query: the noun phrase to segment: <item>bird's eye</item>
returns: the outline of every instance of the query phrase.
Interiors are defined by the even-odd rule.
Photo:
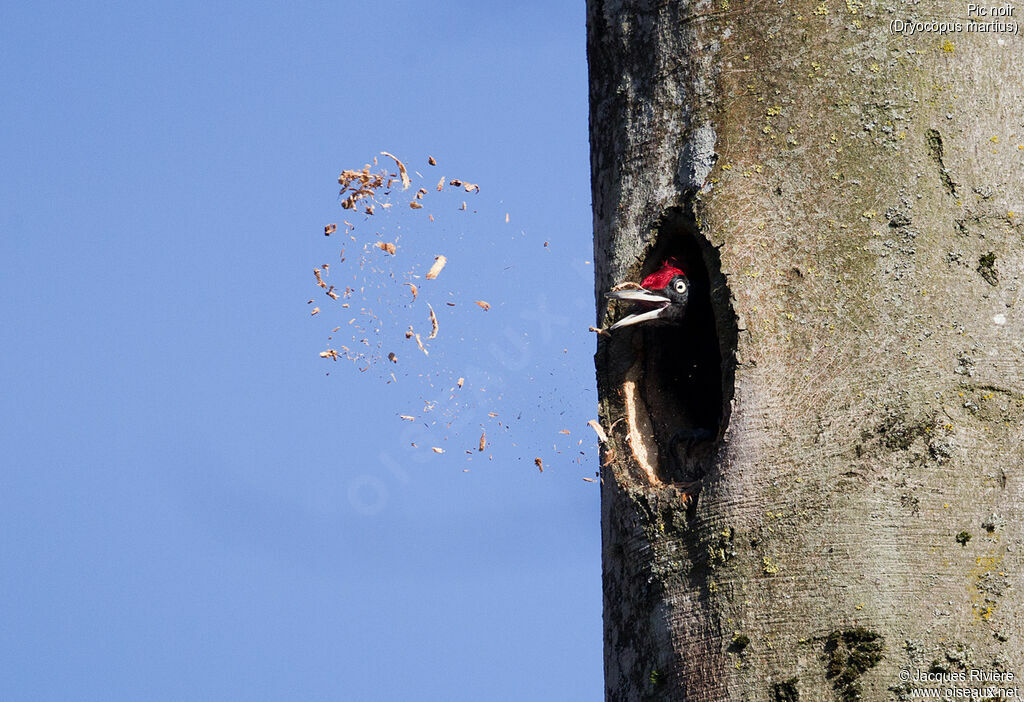
[[[674,282],[674,289],[676,293],[680,294],[686,291],[686,283],[681,280]]]

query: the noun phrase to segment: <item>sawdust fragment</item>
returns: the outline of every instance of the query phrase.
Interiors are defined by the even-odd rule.
[[[398,167],[401,180],[403,186],[403,190],[406,190],[411,184],[411,180],[404,164],[395,156],[387,152],[382,151],[381,154],[392,158],[396,163]]]
[[[436,338],[439,328],[439,326],[436,315],[431,305],[427,303],[430,315],[430,318],[432,326],[432,330],[430,334],[427,338],[429,340]]]
[[[588,425],[594,430],[597,435],[599,442],[603,444],[607,442],[608,438],[603,428],[597,420],[588,420]]]
[[[441,254],[435,257],[434,262],[425,277],[429,280],[436,279],[447,263],[447,258]]]

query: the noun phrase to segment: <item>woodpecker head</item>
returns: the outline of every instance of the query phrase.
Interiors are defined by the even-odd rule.
[[[640,285],[640,289],[630,289],[608,292],[608,298],[636,302],[642,310],[625,317],[608,328],[611,330],[641,323],[650,322],[663,324],[680,322],[685,314],[689,293],[689,283],[679,261],[674,257],[669,257],[659,269],[644,279]]]

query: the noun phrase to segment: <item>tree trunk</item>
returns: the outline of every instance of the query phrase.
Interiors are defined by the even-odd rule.
[[[602,423],[605,666],[607,699],[750,700],[908,699],[916,687],[977,688],[983,683],[954,681],[962,670],[1010,671],[1018,680],[988,685],[1024,688],[1024,583],[1021,578],[1024,404],[1022,281],[1024,274],[1024,105],[1021,39],[1012,33],[969,31],[966,2],[882,3],[858,0],[673,2],[588,0],[592,167],[598,321],[605,326],[624,313],[603,296],[615,284],[642,279],[671,254],[684,259],[694,292],[689,322],[673,327],[628,327],[600,335],[596,359]],[[910,19],[962,22],[961,32],[893,35],[889,22]],[[945,682],[906,682],[899,671],[947,673]]]

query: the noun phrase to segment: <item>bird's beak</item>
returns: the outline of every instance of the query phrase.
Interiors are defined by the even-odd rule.
[[[663,314],[671,302],[669,297],[643,289],[630,289],[628,290],[613,291],[607,294],[608,298],[642,303],[650,305],[658,305],[658,308],[639,313],[628,315],[609,327],[609,331],[655,319]]]

